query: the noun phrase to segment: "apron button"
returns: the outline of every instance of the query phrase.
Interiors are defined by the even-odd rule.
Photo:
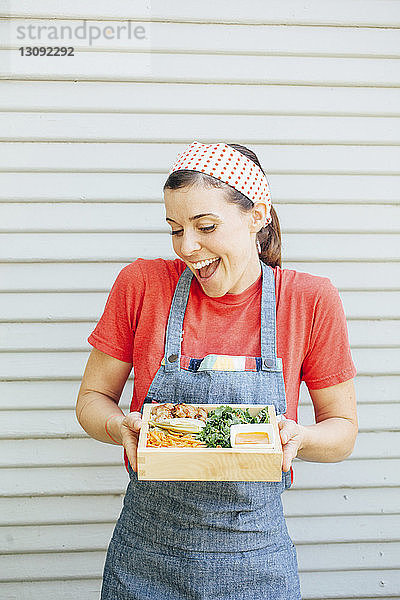
[[[176,362],[178,358],[178,355],[174,354],[173,354],[168,357],[168,361],[171,363]]]
[[[264,361],[264,365],[267,367],[271,368],[275,366],[275,362],[274,359],[265,359]]]

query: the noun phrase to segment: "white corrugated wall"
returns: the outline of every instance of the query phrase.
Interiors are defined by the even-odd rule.
[[[239,142],[254,148],[269,175],[273,199],[282,224],[285,266],[329,277],[339,289],[345,307],[357,377],[360,431],[353,456],[339,464],[295,463],[296,486],[283,496],[289,528],[297,547],[304,599],[400,598],[399,457],[399,363],[400,247],[399,243],[400,153],[400,2],[396,0],[269,1],[138,2],[21,0],[0,3],[0,243],[0,350],[0,523],[0,599],[98,599],[105,554],[128,481],[120,448],[89,439],[76,421],[74,409],[79,382],[89,350],[86,338],[102,311],[107,293],[120,268],[137,257],[173,256],[164,220],[161,189],[169,167],[178,152],[191,140]],[[84,25],[109,29],[96,40],[75,39],[75,57],[20,57],[20,45],[57,45],[44,27],[73,28]],[[137,39],[105,39],[112,29],[129,21],[131,27],[142,26]],[[301,393],[301,422],[312,423],[312,409],[306,388]],[[131,381],[124,393],[122,408],[128,409]]]

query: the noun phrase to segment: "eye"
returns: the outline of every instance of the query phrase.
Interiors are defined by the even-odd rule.
[[[216,226],[217,225],[213,225],[205,227],[200,227],[199,229],[204,232],[210,232],[214,230],[215,230]]]
[[[178,230],[174,231],[171,231],[170,234],[172,236],[177,235],[181,233],[182,233],[183,230]]]

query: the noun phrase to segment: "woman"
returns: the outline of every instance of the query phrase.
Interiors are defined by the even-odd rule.
[[[296,552],[288,534],[282,508],[281,493],[291,485],[291,463],[295,456],[308,461],[339,462],[352,452],[357,432],[357,422],[353,378],[356,372],[349,349],[346,322],[338,292],[328,279],[281,268],[279,221],[271,205],[268,181],[254,153],[241,145],[192,143],[179,155],[164,186],[165,208],[177,260],[137,260],[122,270],[111,291],[102,317],[88,341],[94,346],[85,371],[76,409],[79,422],[88,434],[101,441],[123,445],[125,462],[130,478],[122,509],[108,548],[101,596],[103,600],[170,599],[299,600],[300,594]],[[284,452],[282,482],[162,482],[137,480],[136,450],[143,402],[161,402],[274,404],[278,415],[286,416],[278,423]],[[300,380],[308,385],[316,413],[316,425],[304,427],[296,423]],[[131,412],[125,416],[116,404],[133,365],[135,377]],[[238,357],[229,371],[215,371],[208,355]],[[242,357],[253,357],[251,370],[244,369],[250,363]]]

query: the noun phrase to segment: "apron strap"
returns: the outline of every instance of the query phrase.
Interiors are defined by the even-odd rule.
[[[262,286],[261,309],[261,348],[262,370],[267,371],[282,371],[282,358],[277,358],[276,351],[276,307],[274,271],[271,267],[260,261],[262,269]]]
[[[186,267],[179,279],[175,290],[170,310],[166,332],[165,350],[164,357],[166,371],[179,371],[180,367],[182,334],[184,317],[187,305],[193,274],[190,269]]]

